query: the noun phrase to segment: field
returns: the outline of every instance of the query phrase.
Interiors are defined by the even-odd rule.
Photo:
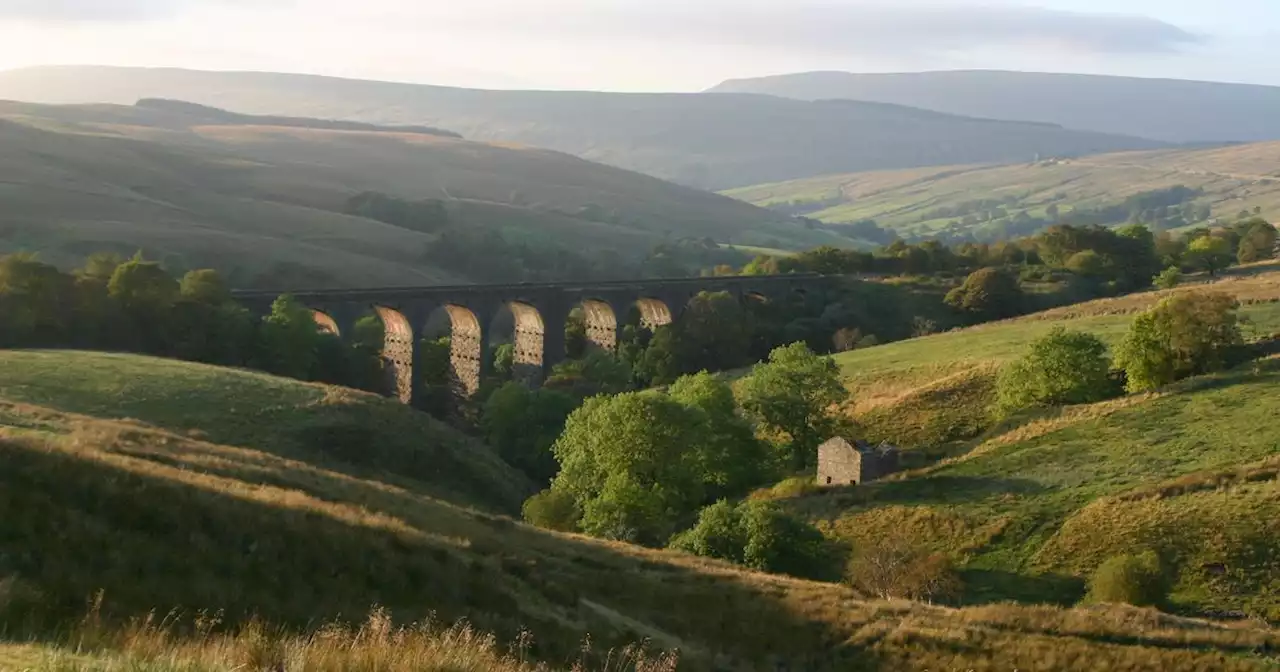
[[[1005,200],[1002,206],[1009,214],[1025,210],[1030,216],[1043,218],[1048,207],[1056,205],[1063,214],[1077,207],[1096,207],[1117,204],[1132,195],[1181,185],[1205,192],[1192,201],[1198,206],[1210,206],[1213,216],[1233,220],[1240,211],[1261,208],[1262,214],[1273,219],[1280,217],[1280,143],[1270,142],[1211,149],[1120,153],[1010,165],[975,165],[837,175],[731,190],[725,194],[764,207],[799,204],[809,217],[832,223],[846,223],[869,219],[905,238],[934,236],[964,216],[931,217],[939,208],[957,207],[981,199]],[[952,232],[980,232],[981,224],[971,224]]]
[[[447,626],[462,617],[519,656],[567,669],[583,657],[582,636],[590,631],[593,650],[582,669],[605,669],[604,651],[646,640],[650,649],[679,649],[680,670],[756,669],[777,663],[808,670],[981,669],[1146,670],[1263,670],[1280,636],[1254,623],[1214,624],[1118,606],[1083,609],[1001,605],[957,609],[904,602],[867,602],[845,587],[753,574],[716,562],[528,528],[502,515],[525,486],[480,445],[391,402],[356,393],[232,370],[124,355],[12,351],[0,353],[0,492],[0,642],[0,665],[43,670],[114,670],[403,669],[412,660],[426,669],[523,670],[484,639]],[[329,627],[313,638],[305,633],[329,620],[364,626],[357,634]],[[430,619],[436,628],[398,632],[397,626]],[[131,619],[179,609],[162,622]],[[220,626],[211,629],[201,610],[220,613]],[[87,599],[102,590],[102,610],[86,608]],[[374,604],[387,608],[396,625],[378,612],[365,619]]]
[[[796,498],[791,504],[855,547],[897,534],[949,555],[963,567],[965,604],[1007,600],[1071,604],[1083,597],[1085,579],[1108,557],[1143,547],[1159,551],[1176,583],[1167,608],[1189,614],[1243,614],[1280,619],[1280,585],[1275,584],[1277,466],[1279,434],[1262,419],[1280,399],[1280,360],[1265,359],[1225,373],[1193,379],[1158,392],[1099,403],[999,419],[991,412],[998,366],[1020,355],[1030,341],[1059,325],[1095,333],[1114,346],[1135,314],[1171,292],[1166,291],[1102,300],[997,323],[846,353],[837,357],[853,395],[846,409],[871,439],[893,441],[906,449],[911,470],[869,487],[830,491]],[[1212,288],[1237,295],[1250,334],[1266,337],[1280,331],[1280,271],[1260,265],[1213,283]]]
[[[729,199],[546,150],[494,145],[396,129],[340,130],[309,120],[282,121],[176,107],[56,106],[0,103],[0,225],[0,253],[31,250],[60,265],[76,264],[92,251],[107,250],[129,255],[139,248],[177,270],[214,266],[230,275],[238,286],[397,286],[457,283],[461,278],[424,261],[424,253],[438,239],[438,232],[413,230],[345,214],[347,200],[364,191],[377,191],[404,199],[444,200],[456,229],[498,229],[511,241],[571,248],[580,255],[615,253],[635,261],[659,243],[686,236],[736,243],[802,247],[839,238],[829,233],[809,231],[782,216]]]

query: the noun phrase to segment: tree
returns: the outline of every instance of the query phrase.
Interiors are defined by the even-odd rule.
[[[672,537],[670,548],[697,555],[725,560],[757,570],[819,580],[830,579],[834,556],[830,545],[820,531],[808,523],[784,511],[773,502],[748,501],[736,506],[722,500],[701,510],[695,527]]]
[[[588,353],[585,357],[575,360],[568,360],[555,366],[544,384],[545,389],[559,390],[579,399],[583,399],[600,394],[616,394],[632,389],[633,372],[630,366],[614,354],[604,351],[596,350]]]
[[[129,334],[127,339],[133,349],[155,354],[168,354],[171,349],[170,339],[172,327],[169,312],[179,297],[179,283],[156,262],[145,261],[140,253],[115,269],[108,284],[108,295],[117,304],[128,323]]]
[[[592,397],[569,416],[565,429],[552,449],[562,468],[551,488],[571,493],[583,513],[579,529],[594,536],[653,545],[668,539],[678,519],[693,512],[705,496],[704,475],[701,470],[704,459],[697,448],[706,444],[708,438],[702,414],[658,392],[633,392],[610,397]]]
[[[960,286],[947,294],[944,301],[950,306],[986,319],[998,319],[1015,315],[1022,311],[1023,295],[1016,278],[1001,269],[988,267],[971,273]]]
[[[1217,236],[1207,235],[1192,240],[1188,245],[1186,255],[1188,261],[1198,268],[1203,269],[1212,277],[1219,271],[1229,266],[1233,258],[1230,243],[1226,240]]]
[[[231,300],[230,290],[221,276],[216,270],[210,269],[192,270],[185,274],[179,284],[179,293],[182,299],[213,306],[220,305]]]
[[[321,335],[317,327],[313,312],[291,295],[279,296],[273,303],[271,312],[263,321],[258,362],[259,368],[277,374],[305,380],[309,378],[317,362],[321,345]]]
[[[1098,338],[1090,333],[1068,331],[1059,326],[1045,336],[1033,342],[1028,353],[1021,359],[1002,368],[998,378],[998,404],[1003,411],[1008,412],[1039,405],[1079,404],[1100,401],[1110,396],[1111,388],[1109,377],[1110,361],[1107,355],[1107,346]]]
[[[932,552],[913,543],[902,532],[891,532],[876,539],[872,544],[855,550],[846,569],[846,580],[857,590],[886,600],[899,599],[927,600],[950,597],[959,593],[961,583],[949,559],[944,555]]]
[[[526,500],[522,508],[523,517],[526,522],[540,528],[563,532],[573,532],[577,530],[578,522],[582,514],[572,493],[564,490],[546,489]]]
[[[507,463],[523,472],[537,483],[549,483],[559,469],[550,448],[563,430],[567,418],[577,405],[574,398],[562,392],[546,389],[534,391],[517,382],[508,382],[490,395],[485,402],[481,418],[481,427],[487,441]]]
[[[698,374],[680,378],[667,390],[670,398],[702,414],[707,434],[706,444],[697,448],[702,460],[701,469],[709,498],[730,497],[746,494],[750,489],[770,480],[777,474],[765,444],[756,437],[749,423],[739,415],[732,389],[727,383],[704,371]]]
[[[815,463],[817,446],[833,432],[834,420],[828,411],[829,407],[847,398],[847,392],[841,380],[838,367],[831,358],[818,356],[802,342],[774,349],[770,354],[768,363],[756,365],[749,376],[740,381],[738,391],[740,404],[747,414],[770,429],[789,437],[790,466],[797,471],[805,469]]]
[[[1216,292],[1187,292],[1168,297],[1151,309],[1135,318],[1117,353],[1117,365],[1126,371],[1128,391],[1133,392],[1152,390],[1186,377],[1220,369],[1230,361],[1230,356],[1243,342],[1236,315],[1237,302],[1231,296]]]
[[[0,258],[0,321],[0,345],[19,346],[54,346],[66,344],[70,338],[72,297],[75,288],[70,278],[62,274],[56,267],[38,261],[34,255],[16,254]]]
[[[1175,288],[1181,283],[1182,277],[1181,270],[1176,266],[1170,266],[1153,278],[1152,282],[1155,287],[1166,290]]]
[[[1092,250],[1085,250],[1075,254],[1066,261],[1066,269],[1085,278],[1100,279],[1108,275],[1109,271],[1106,258]]]
[[[1262,219],[1253,219],[1243,222],[1247,226],[1239,244],[1237,258],[1240,263],[1250,263],[1274,258],[1277,236],[1276,228]]]

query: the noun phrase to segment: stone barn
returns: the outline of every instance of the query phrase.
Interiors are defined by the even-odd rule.
[[[838,437],[834,437],[821,445],[818,450],[818,460],[817,483],[824,486],[856,485],[872,481],[897,471],[899,467],[899,451],[896,447],[886,443],[875,446],[865,442]]]

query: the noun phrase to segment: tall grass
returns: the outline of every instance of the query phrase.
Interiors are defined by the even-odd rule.
[[[173,614],[161,619],[152,614],[138,619],[122,628],[108,628],[100,617],[100,597],[83,620],[59,646],[47,652],[38,669],[110,672],[212,672],[252,670],[290,672],[394,672],[411,670],[450,672],[537,672],[558,669],[573,672],[675,672],[679,659],[676,653],[654,652],[644,643],[597,653],[586,637],[577,657],[556,668],[533,660],[533,636],[525,630],[509,647],[501,646],[494,635],[480,631],[462,620],[447,626],[431,621],[398,627],[387,610],[375,608],[359,626],[331,623],[306,634],[291,633],[254,619],[228,632],[220,632],[221,621],[217,615],[200,614],[185,628]]]

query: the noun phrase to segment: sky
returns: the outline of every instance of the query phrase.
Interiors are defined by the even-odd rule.
[[[886,72],[980,68],[1184,78],[1280,85],[1280,0],[636,0],[0,0],[0,70],[42,64],[93,64],[293,72],[483,88],[586,89],[624,91],[697,91],[726,79],[815,70]]]

